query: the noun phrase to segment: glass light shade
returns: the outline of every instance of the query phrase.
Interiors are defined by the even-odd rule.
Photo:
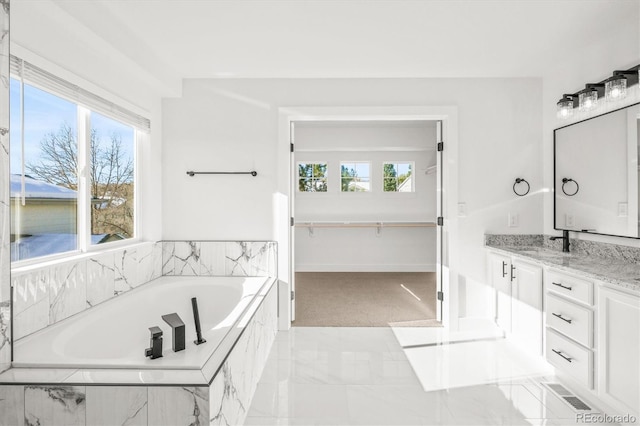
[[[573,114],[573,100],[567,97],[563,97],[557,104],[557,117],[561,119],[565,119],[571,117]]]
[[[625,97],[627,93],[627,79],[623,76],[617,76],[605,82],[605,99],[608,101],[613,101],[621,99]]]
[[[597,90],[593,89],[594,90],[588,90],[584,91],[579,94],[579,111],[587,111],[592,109],[596,107],[598,103],[598,97]]]

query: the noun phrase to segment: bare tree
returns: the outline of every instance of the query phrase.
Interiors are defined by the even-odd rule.
[[[90,188],[92,200],[92,234],[118,234],[126,238],[133,236],[133,197],[134,185],[133,181],[134,171],[133,159],[123,149],[121,135],[111,134],[107,143],[103,143],[97,131],[92,128],[90,146]],[[40,159],[35,163],[27,163],[26,168],[30,175],[44,181],[71,189],[77,190],[78,151],[76,137],[71,127],[66,123],[55,133],[47,133],[40,142],[41,152]]]

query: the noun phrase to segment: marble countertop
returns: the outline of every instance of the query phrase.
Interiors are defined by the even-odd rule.
[[[622,288],[640,293],[640,263],[608,258],[571,253],[565,253],[544,247],[527,245],[511,245],[487,244],[486,248],[508,255],[515,255],[540,264],[601,281]]]

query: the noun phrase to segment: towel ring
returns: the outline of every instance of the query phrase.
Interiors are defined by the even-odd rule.
[[[577,194],[579,190],[579,184],[574,180],[570,178],[563,178],[562,181],[562,190],[565,195],[569,196],[573,196]],[[576,186],[576,190],[572,193],[567,193],[565,189],[565,185],[570,182],[574,182]]]
[[[516,195],[520,196],[524,196],[528,194],[530,190],[530,186],[527,180],[523,178],[517,178],[516,177],[515,182],[513,185],[513,191]],[[517,185],[521,183],[525,183],[527,186],[526,192],[522,193],[517,192],[516,188],[516,184]]]

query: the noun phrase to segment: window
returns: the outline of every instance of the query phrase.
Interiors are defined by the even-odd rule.
[[[12,76],[10,82],[11,124],[11,261],[18,261],[67,252],[84,252],[94,245],[135,238],[136,140],[139,132],[148,129],[150,123],[145,119],[108,102],[17,58],[11,56]]]
[[[135,134],[133,128],[124,124],[96,113],[92,111],[91,118],[90,194],[91,198],[91,244],[96,244],[123,239],[132,238],[134,234],[134,156],[135,146],[134,142]]]
[[[298,163],[298,190],[301,192],[327,192],[327,163]]]
[[[371,190],[370,185],[370,162],[341,162],[341,192],[368,192]]]
[[[383,165],[383,192],[414,192],[414,185],[412,172],[414,167],[413,162],[396,162],[398,163],[385,162]]]
[[[18,80],[10,79],[11,121],[10,149],[11,193],[11,260],[20,260],[78,249],[77,226],[78,179],[77,172],[77,116],[76,105],[50,93],[25,84],[23,96],[24,144],[21,144],[21,86]]]

